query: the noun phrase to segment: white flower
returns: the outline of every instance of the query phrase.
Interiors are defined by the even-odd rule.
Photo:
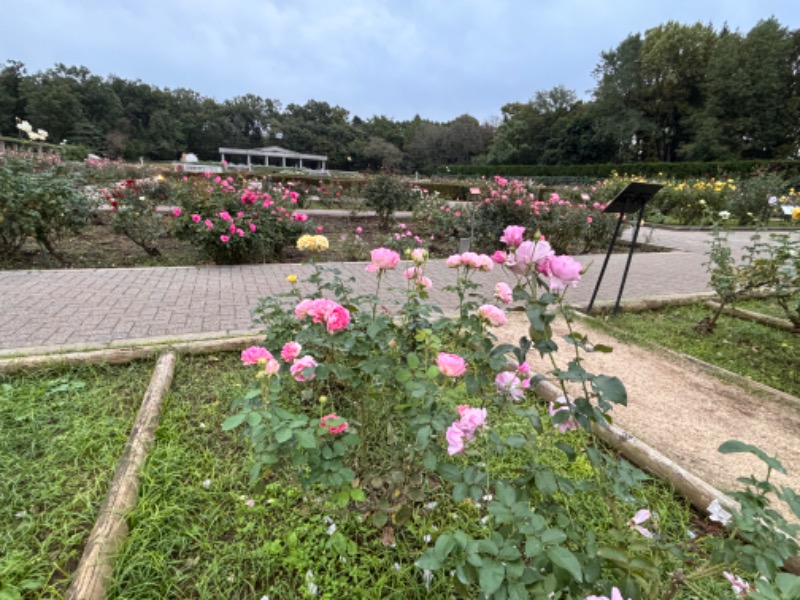
[[[433,575],[432,571],[428,570],[423,570],[423,578],[426,589],[427,590],[429,589],[431,581],[432,581]]]
[[[423,536],[423,540],[425,543],[429,543],[431,540],[431,535],[429,534],[427,534]]]
[[[732,574],[732,573],[725,571],[722,573],[732,586],[732,591],[738,596],[744,596],[748,595],[750,588],[749,583],[745,581],[741,578]]]
[[[401,570],[401,566],[399,563],[395,562],[393,565],[393,569],[396,571],[400,571]]]
[[[202,486],[207,489],[210,488],[211,484],[211,480],[209,479],[207,479],[202,482]]]
[[[728,220],[732,214],[728,211],[723,210],[718,213],[718,216],[723,220]]]
[[[17,123],[17,128],[24,132],[29,133],[32,131],[32,127],[28,121],[24,120],[21,121]]]
[[[713,521],[721,523],[723,525],[727,525],[733,515],[724,509],[716,498],[708,505],[707,510],[709,513],[709,519]]]
[[[313,596],[317,596],[318,592],[318,588],[314,581],[314,575],[312,571],[308,570],[305,577],[306,582],[309,592]]]
[[[331,523],[326,531],[326,533],[330,536],[334,534],[337,529],[337,527],[335,523]]]
[[[437,503],[435,500],[424,505],[424,507],[428,510],[432,510],[436,508],[437,504]]]

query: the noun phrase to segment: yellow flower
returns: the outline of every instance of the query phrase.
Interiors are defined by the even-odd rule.
[[[793,209],[792,214],[792,219],[796,221],[800,221],[800,207],[797,207]]]
[[[296,283],[298,279],[297,275],[293,274],[291,274],[286,277],[286,281],[292,284]]]
[[[306,251],[319,252],[327,250],[329,247],[329,243],[326,237],[322,235],[309,235],[307,234],[300,237],[297,242],[297,248],[302,251]]]

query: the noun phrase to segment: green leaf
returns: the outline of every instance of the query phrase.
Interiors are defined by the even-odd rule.
[[[527,441],[525,437],[521,435],[517,434],[513,434],[506,439],[505,442],[509,447],[514,448],[520,448],[526,445]]]
[[[800,598],[800,576],[789,573],[779,573],[776,577],[776,584],[781,593],[784,598]]]
[[[412,379],[412,372],[406,369],[401,369],[397,371],[396,376],[397,381],[401,383],[406,383]]]
[[[312,449],[317,447],[316,437],[312,433],[306,430],[299,430],[295,432],[295,436],[299,445],[303,448],[308,449]]]
[[[546,545],[559,544],[565,541],[567,538],[566,534],[560,529],[551,528],[546,530],[541,534],[540,538],[542,543]]]
[[[582,581],[582,572],[580,563],[571,551],[561,546],[557,546],[546,549],[546,554],[553,564],[567,571],[578,582]]]
[[[483,564],[479,569],[479,582],[481,590],[486,597],[488,597],[499,589],[505,578],[505,569],[501,563],[491,559],[484,559]]]
[[[609,353],[613,352],[613,348],[612,347],[601,344],[597,344],[593,346],[593,351],[596,352],[605,353]]]
[[[426,371],[426,377],[429,379],[435,379],[439,374],[439,370],[437,366],[435,365],[430,365]]]
[[[424,570],[435,571],[440,569],[442,565],[440,560],[437,556],[434,549],[429,549],[415,562],[415,566]]]
[[[462,482],[455,484],[452,491],[453,498],[456,502],[460,502],[464,500],[468,497],[469,493],[469,486]]]
[[[222,424],[222,430],[227,431],[239,426],[243,423],[250,413],[249,412],[241,412],[226,419]]]
[[[255,411],[248,413],[246,421],[251,427],[255,427],[259,425],[262,421],[262,416],[260,412]]]
[[[278,430],[275,435],[275,441],[279,443],[284,443],[291,438],[293,433],[292,429],[288,428],[284,428]]]
[[[406,356],[406,361],[410,369],[415,369],[419,367],[420,361],[416,354],[411,353]]]
[[[424,425],[417,430],[416,437],[416,446],[418,450],[423,450],[428,446],[432,432],[432,429],[430,425]]]
[[[738,440],[728,440],[721,445],[718,449],[719,452],[725,454],[740,453],[744,452],[753,454],[759,458],[772,469],[781,473],[786,474],[786,472],[779,460],[766,454],[763,450],[753,445],[742,442]]]
[[[626,406],[627,404],[627,393],[621,380],[614,376],[597,375],[594,379],[592,383],[594,389],[603,396],[603,399],[609,402]]]
[[[428,450],[423,457],[423,465],[426,470],[431,471],[435,470],[438,462],[436,457],[434,453]]]
[[[554,473],[549,470],[541,470],[536,472],[535,477],[535,482],[536,488],[546,496],[551,496],[556,492],[558,488]]]
[[[443,533],[436,541],[434,548],[434,551],[437,557],[440,561],[444,561],[456,545],[456,543],[451,534]]]

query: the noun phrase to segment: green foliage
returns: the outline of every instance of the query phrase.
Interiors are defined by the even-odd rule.
[[[26,160],[5,160],[0,163],[0,253],[12,254],[18,251],[26,240],[33,239],[52,256],[59,258],[54,245],[59,235],[69,232],[78,232],[87,222],[93,207],[91,201],[77,190],[78,183],[74,177],[68,176],[58,164],[36,163]]]
[[[113,226],[114,230],[125,235],[146,252],[150,256],[156,257],[161,255],[156,243],[158,239],[167,233],[164,215],[157,211],[158,205],[165,205],[169,197],[169,188],[166,184],[155,181],[140,181],[129,179],[106,191],[107,200],[113,208]]]
[[[418,197],[415,192],[411,191],[397,176],[385,172],[379,174],[370,180],[364,188],[363,192],[367,206],[376,212],[379,220],[379,227],[384,231],[388,230],[395,211],[413,209]]]
[[[769,218],[771,211],[769,201],[770,197],[779,197],[786,191],[786,182],[776,174],[763,171],[759,171],[752,177],[742,182],[733,198],[731,205],[731,213],[738,219],[740,224],[745,225],[760,222],[766,222]]]

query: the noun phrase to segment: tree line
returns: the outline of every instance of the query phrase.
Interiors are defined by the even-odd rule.
[[[9,59],[0,73],[0,135],[15,136],[17,117],[49,132],[51,142],[77,144],[114,158],[171,160],[190,150],[206,160],[218,160],[220,146],[250,148],[277,145],[303,152],[328,155],[331,169],[385,168],[427,172],[447,164],[575,164],[647,161],[697,161],[797,157],[800,146],[800,30],[790,30],[772,18],[759,22],[746,33],[699,23],[690,25],[671,22],[629,36],[613,49],[602,52],[594,74],[596,85],[589,100],[579,100],[575,91],[560,87],[537,91],[529,101],[504,104],[498,123],[481,123],[468,113],[448,122],[436,122],[419,117],[401,122],[385,116],[352,117],[347,109],[316,100],[284,106],[277,100],[248,94],[219,102],[188,89],[168,89],[113,76],[101,77],[84,68],[58,64],[44,72],[28,73],[23,63]]]

